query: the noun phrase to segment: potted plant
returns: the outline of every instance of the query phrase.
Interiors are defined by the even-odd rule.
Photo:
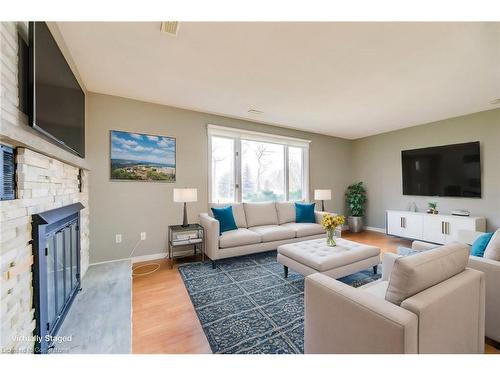
[[[363,182],[358,182],[348,186],[346,193],[346,201],[348,210],[350,214],[348,217],[348,224],[350,232],[357,233],[362,231],[363,227],[363,218],[365,211],[365,205],[367,200],[366,195],[366,191],[363,185]]]
[[[437,206],[437,202],[428,202],[428,207],[429,207],[427,212],[433,214],[438,214]]]

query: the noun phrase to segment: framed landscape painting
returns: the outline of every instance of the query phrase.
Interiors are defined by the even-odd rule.
[[[112,130],[110,133],[111,176],[111,180],[132,181],[176,182],[176,139],[170,137],[155,135],[151,135]]]

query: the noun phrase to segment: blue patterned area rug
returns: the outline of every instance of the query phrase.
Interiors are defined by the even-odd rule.
[[[290,269],[288,278],[284,279],[283,266],[276,262],[276,251],[267,252],[217,261],[217,269],[212,269],[211,262],[180,264],[179,270],[212,350],[215,353],[270,354],[303,353],[304,333],[303,325],[304,307],[304,277]],[[371,268],[340,279],[338,281],[357,287],[380,278],[381,274],[374,275]]]

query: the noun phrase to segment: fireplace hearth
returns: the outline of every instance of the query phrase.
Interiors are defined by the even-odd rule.
[[[36,325],[34,334],[35,338],[35,353],[48,353],[53,344],[54,338],[80,288],[80,211],[85,207],[80,203],[75,203],[70,205],[33,215],[33,250],[34,254],[33,273],[33,288]]]

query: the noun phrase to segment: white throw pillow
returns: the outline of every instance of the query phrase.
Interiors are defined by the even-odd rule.
[[[483,257],[489,259],[500,261],[500,229],[498,229],[494,234],[490,240],[485,250]]]

